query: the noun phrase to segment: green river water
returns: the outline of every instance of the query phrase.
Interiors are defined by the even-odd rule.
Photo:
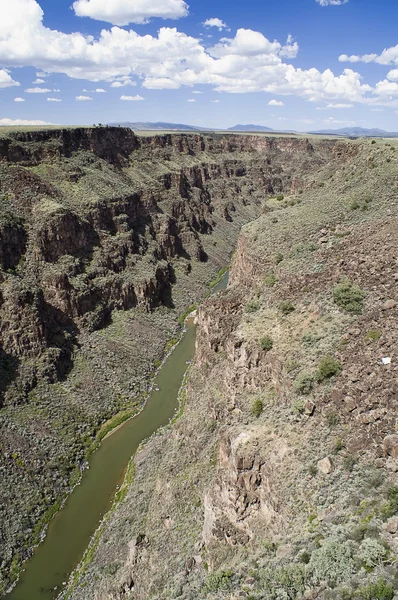
[[[17,585],[11,593],[6,596],[6,600],[53,600],[59,595],[73,570],[77,566],[102,518],[111,507],[117,486],[121,484],[128,464],[141,442],[170,421],[178,406],[178,394],[188,363],[194,356],[196,327],[191,323],[179,343],[166,361],[156,376],[154,390],[151,394],[143,410],[135,417],[127,421],[111,435],[105,438],[90,460],[90,468],[84,472],[81,484],[76,487],[61,510],[56,514],[49,526],[46,538],[35,551]],[[213,293],[225,288],[228,282],[228,272],[213,289]]]

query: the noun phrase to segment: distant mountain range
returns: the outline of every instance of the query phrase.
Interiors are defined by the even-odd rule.
[[[265,133],[278,131],[265,126],[252,124],[238,124],[225,130],[221,129],[214,129],[183,124],[164,122],[121,122],[119,123],[111,123],[110,126],[116,126],[127,127],[137,131],[184,131],[189,132],[212,131],[246,132]],[[388,132],[384,130],[375,128],[369,129],[358,127],[348,127],[339,129],[326,129],[308,132],[310,135],[332,135],[348,137],[383,137],[398,138],[398,132]],[[296,133],[293,131],[283,131],[277,130],[281,133]]]
[[[232,127],[228,128],[227,132],[228,131],[253,132],[272,132],[275,131],[271,128],[259,125],[249,124],[245,125],[239,124]]]
[[[358,127],[346,127],[348,128],[334,129],[327,129],[316,131],[309,132],[310,134],[321,135],[333,135],[353,137],[398,137],[398,132],[388,132],[384,130],[375,128],[373,129],[369,129]]]
[[[111,126],[118,126],[130,128],[137,131],[202,131],[208,129],[182,124],[171,123],[165,122],[121,122],[119,123],[110,123]]]

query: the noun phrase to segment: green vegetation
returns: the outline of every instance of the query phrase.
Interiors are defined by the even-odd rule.
[[[252,299],[246,304],[245,311],[248,313],[253,313],[257,311],[260,307],[260,303],[258,299]]]
[[[333,289],[333,298],[335,303],[342,309],[350,313],[359,314],[362,312],[364,298],[366,297],[366,293],[357,285],[353,284],[349,279],[345,279]]]
[[[252,414],[257,418],[259,418],[261,415],[264,409],[263,402],[261,399],[255,399],[253,403],[251,409]]]
[[[210,288],[214,288],[215,287],[220,283],[224,276],[228,271],[230,267],[228,265],[219,270],[217,276],[215,280],[210,283]]]
[[[309,565],[313,570],[315,579],[319,581],[327,581],[331,584],[347,581],[355,571],[355,564],[353,560],[351,547],[348,542],[342,542],[335,540],[325,540],[321,547],[313,551],[310,560]]]
[[[279,304],[278,308],[281,313],[286,316],[293,312],[294,312],[295,308],[294,304],[290,301],[283,301]]]
[[[262,337],[260,340],[260,345],[262,350],[264,351],[268,351],[272,349],[273,347],[273,341],[271,337],[267,335],[267,336]]]
[[[296,392],[305,395],[310,394],[314,386],[315,380],[314,376],[310,373],[302,371],[304,372],[299,373],[293,383],[293,387]]]
[[[280,195],[276,196],[276,200],[279,201],[283,201],[284,199],[284,194],[278,194]]]
[[[196,304],[192,304],[194,305],[190,305],[178,318],[178,321],[181,326],[184,326],[185,321],[188,316],[197,309],[197,305]]]
[[[231,580],[233,576],[233,572],[230,570],[224,570],[217,572],[211,573],[206,577],[205,588],[206,592],[211,592],[226,591],[230,589],[231,585]]]
[[[275,264],[277,265],[281,263],[283,261],[284,257],[282,253],[280,252],[279,251],[275,257]]]
[[[330,356],[323,357],[318,366],[317,373],[316,377],[318,382],[321,382],[334,376],[340,373],[342,369],[341,363],[336,359]]]
[[[276,282],[277,284],[277,279],[276,275],[272,272],[265,278],[264,282],[265,286],[270,288],[275,286]]]
[[[365,340],[369,342],[375,342],[380,340],[382,334],[381,333],[379,330],[370,330],[366,333]]]

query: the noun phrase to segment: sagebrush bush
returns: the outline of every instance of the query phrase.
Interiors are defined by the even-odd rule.
[[[205,590],[209,592],[226,591],[231,588],[231,581],[233,573],[230,569],[222,571],[211,573],[206,577]]]
[[[342,366],[340,362],[336,359],[330,356],[325,356],[320,362],[318,366],[317,373],[317,380],[320,382],[330,378],[335,375],[339,374],[342,370]]]
[[[302,371],[304,372],[299,373],[293,383],[293,387],[296,392],[304,395],[309,394],[312,390],[314,386],[315,381],[314,376],[310,373]]]
[[[273,341],[271,337],[267,335],[267,336],[262,337],[260,340],[260,345],[262,350],[264,351],[268,351],[272,349],[273,345]]]
[[[266,287],[274,287],[277,282],[277,278],[273,272],[272,272],[265,278],[264,283]]]
[[[382,561],[386,555],[386,549],[376,540],[372,538],[365,538],[361,544],[358,555],[359,559],[363,562],[365,566],[369,568],[373,568],[382,562]]]
[[[251,411],[253,415],[257,418],[259,418],[263,411],[263,403],[261,399],[257,399],[253,402],[252,406]]]
[[[355,571],[355,565],[352,556],[351,549],[348,542],[342,542],[335,540],[326,540],[320,548],[313,551],[311,557],[309,564],[313,571],[315,579],[319,581],[327,580],[331,583],[337,583],[348,580]]]
[[[287,315],[294,311],[295,309],[295,307],[291,301],[282,301],[279,305],[279,309],[282,314]]]
[[[358,286],[354,284],[349,280],[345,279],[333,289],[333,298],[335,303],[341,308],[353,314],[358,314],[362,312],[364,298],[366,297],[366,293]]]

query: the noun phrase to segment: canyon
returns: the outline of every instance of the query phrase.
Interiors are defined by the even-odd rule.
[[[141,410],[155,371],[177,334],[187,309],[204,298],[210,283],[233,256],[228,290],[201,303],[197,313],[196,355],[187,379],[184,411],[175,423],[150,439],[134,457],[134,475],[122,500],[111,511],[63,595],[74,600],[125,600],[215,598],[367,598],[392,598],[396,587],[394,563],[398,547],[398,513],[395,357],[398,187],[396,143],[252,135],[179,134],[138,136],[125,128],[94,128],[5,133],[0,139],[0,350],[1,594],[16,580],[22,563],[40,540],[52,515],[79,479],[82,467],[118,415],[126,418]]]

